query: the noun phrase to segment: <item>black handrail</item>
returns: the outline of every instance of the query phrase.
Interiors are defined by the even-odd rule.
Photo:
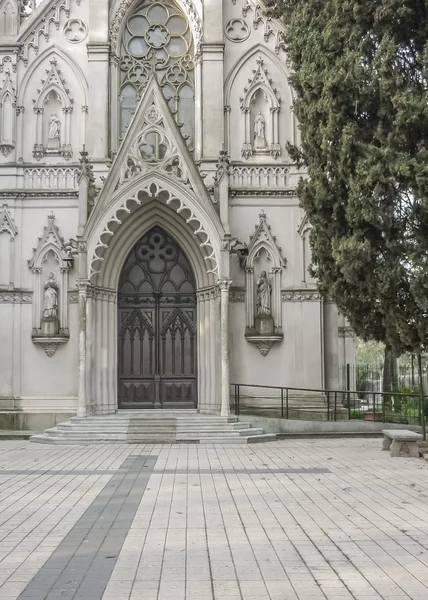
[[[391,420],[395,422],[406,423],[413,419],[414,424],[422,425],[423,414],[427,419],[428,395],[424,395],[425,402],[422,408],[420,394],[414,393],[405,393],[398,391],[384,392],[343,390],[315,388],[304,388],[285,386],[233,383],[234,391],[234,406],[235,414],[239,415],[241,411],[242,388],[252,388],[270,390],[279,390],[277,410],[282,418],[289,419],[292,411],[296,412],[299,407],[294,406],[290,410],[290,393],[297,392],[307,392],[323,396],[326,409],[325,419],[337,421],[338,415],[341,419],[345,413],[348,419],[352,419],[352,414],[359,414],[353,418],[365,418],[363,414],[371,415],[369,420],[387,422]],[[367,398],[367,407],[364,411],[360,404]],[[389,413],[387,411],[387,403],[392,401]],[[408,400],[412,401],[412,407],[407,404]],[[302,396],[302,405],[306,399]],[[401,409],[405,403],[404,413]],[[354,406],[352,408],[352,399],[354,399]],[[358,397],[358,406],[355,401]],[[413,414],[417,409],[417,415]],[[347,401],[345,406],[342,402]],[[404,398],[407,402],[403,402]]]

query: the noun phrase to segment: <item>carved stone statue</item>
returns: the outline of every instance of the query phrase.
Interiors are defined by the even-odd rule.
[[[58,284],[55,278],[55,274],[51,272],[46,282],[44,287],[45,291],[44,295],[43,316],[45,318],[58,318]]]
[[[254,126],[254,132],[255,148],[266,148],[265,123],[265,119],[261,111],[259,111],[255,119]]]
[[[259,315],[271,315],[271,289],[272,289],[267,276],[266,271],[262,271],[261,275],[257,282],[257,301],[256,299],[257,313]]]
[[[48,149],[55,150],[60,148],[60,138],[61,122],[56,111],[54,111],[51,115],[49,123],[48,144]]]

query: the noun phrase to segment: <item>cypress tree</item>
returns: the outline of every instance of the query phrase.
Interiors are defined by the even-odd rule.
[[[397,353],[420,348],[428,342],[428,46],[428,0],[278,0],[271,12],[283,20],[288,56],[292,71],[291,82],[296,94],[294,108],[299,123],[301,139],[299,147],[288,147],[292,158],[307,168],[308,178],[300,181],[298,195],[311,223],[312,269],[322,292],[331,297],[360,337],[383,341]]]

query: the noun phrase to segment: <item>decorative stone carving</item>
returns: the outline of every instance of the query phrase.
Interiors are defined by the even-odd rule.
[[[263,60],[260,56],[256,62],[256,67],[253,71],[253,77],[249,81],[249,86],[244,88],[244,94],[240,99],[240,105],[244,120],[244,140],[242,148],[242,156],[247,159],[255,153],[269,153],[275,160],[281,153],[279,142],[279,116],[281,101],[265,66]],[[271,114],[268,124],[262,110],[261,106]]]
[[[77,185],[78,169],[70,167],[58,168],[53,167],[39,168],[34,168],[30,167],[24,169],[24,187],[27,189],[72,190],[77,189]]]
[[[271,191],[274,190],[285,190],[287,187],[287,179],[288,169],[285,167],[270,166],[266,167],[250,166],[234,166],[229,167],[229,180],[230,188],[238,190],[258,190],[263,189]]]
[[[6,75],[0,94],[0,151],[3,156],[6,157],[10,154],[15,147],[15,133],[16,111],[16,93],[12,81],[10,71],[6,70]]]
[[[44,338],[33,337],[33,342],[41,346],[44,350],[46,354],[49,358],[53,357],[57,350],[59,346],[67,342],[69,338],[57,337],[42,337]]]
[[[318,291],[306,289],[307,290],[289,290],[291,291],[283,290],[281,293],[281,298],[283,302],[304,302],[311,301],[318,302],[323,299],[321,295]]]
[[[2,211],[0,214],[0,233],[7,233],[11,236],[11,240],[14,240],[18,232],[17,228],[13,219],[9,211],[7,204],[4,204]]]
[[[39,240],[38,246],[34,250],[34,257],[28,262],[33,274],[33,281],[34,291],[33,295],[32,338],[34,343],[42,345],[48,356],[52,356],[59,345],[66,342],[69,338],[68,323],[68,277],[70,266],[64,259],[68,256],[63,241],[55,222],[55,218],[53,214],[48,217],[48,225],[45,229],[43,235]],[[47,277],[44,281],[44,272]]]
[[[246,275],[246,330],[245,335],[248,342],[255,344],[265,357],[273,343],[281,342],[283,336],[282,327],[281,282],[282,271],[286,264],[285,260],[282,256],[281,249],[276,242],[276,238],[272,235],[270,226],[266,223],[266,215],[263,210],[259,216],[259,223],[256,227],[255,232],[250,238],[250,242],[248,246],[248,254],[243,263]],[[255,284],[255,270],[262,255],[265,261],[273,265],[269,270],[261,269]]]
[[[230,41],[239,43],[245,41],[251,35],[251,30],[249,26],[244,19],[240,18],[233,18],[226,24],[225,29],[225,35]]]
[[[194,7],[192,0],[180,0],[179,4],[182,6],[190,23],[195,41],[195,52],[196,56],[199,56],[201,51],[202,33],[202,25],[200,17]],[[122,0],[113,17],[110,28],[110,33],[109,38],[113,52],[117,51],[118,41],[118,37],[121,26],[124,19],[127,14],[128,10],[134,2],[134,0]]]
[[[21,47],[18,54],[18,59],[23,61],[26,67],[29,61],[29,53],[31,48],[38,55],[40,40],[42,37],[47,44],[50,39],[50,34],[51,28],[55,28],[55,30],[59,30],[61,26],[61,16],[64,11],[66,18],[70,18],[71,0],[54,0],[50,2],[44,2],[44,6],[39,8],[39,19],[34,23],[30,22],[30,27],[26,28],[25,24],[21,27],[20,37]],[[37,0],[21,0],[21,21],[25,21],[33,12],[39,3]],[[80,5],[81,0],[77,0],[76,4]]]
[[[194,148],[194,112],[190,106],[194,104],[195,86],[195,51],[193,35],[186,15],[174,0],[163,0],[162,9],[158,3],[154,8],[151,0],[147,0],[136,5],[133,11],[126,16],[125,33],[122,37],[120,45],[120,56],[118,60],[120,112],[119,124],[120,135],[124,135],[140,99],[152,76],[155,76],[178,123],[182,124],[182,131],[190,148]]]
[[[7,304],[32,304],[32,292],[26,292],[14,290],[13,292],[0,292],[0,303]]]
[[[150,197],[157,197],[163,200],[180,214],[185,211],[189,215],[186,219],[187,223],[195,223],[197,226],[193,233],[203,240],[200,245],[206,248],[211,253],[204,257],[207,262],[207,273],[218,274],[218,258],[212,242],[203,224],[189,205],[183,198],[179,198],[174,195],[168,190],[160,187],[154,183],[149,184],[124,200],[114,211],[110,216],[98,237],[96,245],[92,250],[90,257],[90,279],[100,272],[99,264],[103,260],[103,255],[108,247],[108,243],[114,234],[110,228],[110,224],[116,226],[122,223],[133,210],[142,204],[141,198],[145,193]],[[160,197],[160,191],[164,193]]]
[[[285,46],[283,34],[283,29],[278,21],[266,16],[263,9],[257,0],[242,0],[242,14],[245,20],[249,16],[249,12],[252,11],[252,24],[255,31],[259,26],[263,27],[263,35],[265,43],[268,43],[273,37],[275,54],[279,54],[281,50],[285,51]],[[236,0],[232,0],[235,5]]]
[[[57,59],[54,57],[50,62],[51,68],[46,70],[47,78],[41,82],[42,86],[38,93],[38,97],[33,100],[36,117],[36,140],[33,151],[33,157],[39,160],[46,155],[61,156],[67,160],[71,159],[73,154],[71,143],[71,116],[73,109],[73,101],[70,97],[65,81],[61,75],[61,71],[58,67]]]
[[[70,42],[75,44],[80,43],[85,40],[88,34],[88,28],[85,22],[78,18],[74,18],[68,20],[65,24],[63,30],[63,34],[66,39]]]
[[[137,136],[129,150],[127,158],[122,169],[119,182],[119,186],[127,182],[136,176],[149,169],[153,169],[165,171],[172,176],[188,186],[192,189],[190,184],[187,170],[183,163],[182,157],[176,145],[166,129],[164,119],[153,98],[153,103],[148,108],[146,112],[142,130]]]
[[[254,343],[257,348],[262,356],[267,356],[272,346],[276,343],[282,341],[282,337],[273,338],[271,337],[263,338],[259,337],[255,338],[247,337],[247,342]]]
[[[15,246],[14,242],[18,231],[14,221],[9,211],[7,204],[4,204],[0,216],[0,288],[6,288],[13,289],[14,276]],[[9,238],[4,239],[1,234],[8,234]]]
[[[230,293],[230,302],[238,303],[245,302],[245,300],[246,296],[245,291],[241,291],[231,290]]]

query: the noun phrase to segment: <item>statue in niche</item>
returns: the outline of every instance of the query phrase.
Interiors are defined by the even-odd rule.
[[[268,280],[266,271],[262,271],[261,275],[257,282],[257,298],[256,302],[257,310],[257,315],[271,315],[271,286]]]
[[[51,272],[49,275],[44,287],[45,291],[44,295],[43,316],[46,319],[58,319],[58,284],[55,278],[55,274]]]
[[[59,150],[60,146],[60,138],[61,122],[56,111],[54,111],[51,115],[49,123],[48,144],[48,149],[53,150]]]
[[[259,110],[254,123],[254,132],[255,148],[266,148],[265,123],[265,119],[261,111]]]

